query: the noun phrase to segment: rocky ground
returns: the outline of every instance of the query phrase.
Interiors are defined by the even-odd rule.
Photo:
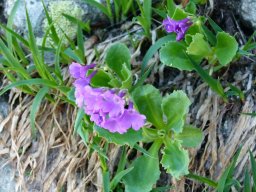
[[[41,128],[39,140],[34,141],[30,139],[28,116],[32,98],[28,96],[25,97],[18,92],[12,91],[10,96],[0,97],[0,192],[14,191],[16,183],[30,191],[53,191],[66,183],[65,191],[78,191],[86,186],[87,191],[93,191],[100,190],[101,179],[99,165],[96,154],[87,159],[88,152],[79,138],[72,134],[73,119],[76,112],[69,106],[62,106],[65,110],[60,108],[56,109],[47,105],[43,106],[44,111],[38,118],[38,124]],[[227,166],[239,145],[244,145],[239,161],[238,169],[236,173],[239,178],[248,159],[246,152],[248,148],[256,152],[255,142],[256,138],[255,134],[256,118],[243,115],[239,113],[256,111],[255,94],[255,58],[243,58],[224,70],[215,75],[225,85],[232,83],[245,91],[245,98],[244,102],[237,98],[230,98],[229,103],[225,103],[203,83],[197,74],[180,72],[173,69],[156,66],[148,81],[158,87],[163,93],[176,88],[186,90],[193,104],[190,111],[188,121],[204,130],[205,139],[200,148],[190,151],[192,158],[191,169],[199,174],[209,176],[215,179],[219,178],[223,168]],[[207,6],[201,8],[201,14],[208,15],[214,19],[222,28],[235,36],[241,45],[245,43],[247,38],[256,28],[256,2],[252,0],[226,0],[218,1],[210,0]],[[120,28],[131,21],[127,21],[123,26],[112,27],[109,31],[104,30],[107,20],[98,10],[87,5],[79,0],[57,0],[53,1],[45,0],[45,4],[51,11],[52,16],[58,18],[60,13],[71,12],[78,18],[84,21],[90,20],[98,32],[89,37],[87,42],[92,42],[97,45],[99,50],[103,51],[110,42],[117,41],[127,42],[127,35]],[[44,23],[46,22],[41,1],[33,0],[26,0],[28,11],[39,43],[45,30]],[[26,37],[24,2],[23,0],[19,6],[14,24],[17,31]],[[15,1],[7,0],[0,3],[0,21],[4,23],[8,17]],[[191,191],[195,189],[202,190],[197,184],[187,180],[182,180],[177,183],[176,191]],[[110,162],[114,162],[118,157],[119,150],[113,147],[110,151],[111,157]],[[170,183],[171,178],[163,173],[159,182],[160,186]],[[61,28],[72,28],[71,24],[60,18]],[[91,49],[87,49],[88,59],[93,58]],[[143,49],[147,50],[149,44],[145,41],[142,45]],[[75,31],[69,30],[70,37],[74,39]],[[141,58],[144,52],[140,50],[141,55],[134,55],[134,57]],[[110,169],[114,170],[114,165],[110,165]],[[139,31],[136,27],[130,30]],[[155,61],[160,61],[156,55]],[[17,150],[23,148],[23,153]],[[136,38],[141,38],[138,33]],[[70,117],[69,121],[66,117]]]

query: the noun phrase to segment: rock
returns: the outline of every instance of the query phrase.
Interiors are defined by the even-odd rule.
[[[72,23],[62,15],[64,13],[72,16],[85,22],[90,21],[102,23],[102,22],[106,22],[107,18],[96,8],[86,4],[83,0],[43,0],[46,6],[51,17],[53,18],[57,32],[60,37],[62,36],[64,31],[68,37],[72,39],[75,37],[77,28],[76,24]],[[36,38],[38,44],[40,44],[48,27],[48,23],[45,14],[41,0],[20,0],[16,13],[13,24],[16,31],[21,34],[25,36],[27,35],[26,15],[25,10],[25,3],[26,5],[31,22]],[[4,6],[4,13],[6,18],[8,18],[15,4],[16,0],[6,0]]]
[[[237,19],[240,19],[241,21],[240,23],[244,26],[253,28],[253,30],[256,30],[256,1],[254,0],[217,0],[216,2],[215,9],[217,12],[222,9],[222,14],[228,12],[231,14],[235,15]]]
[[[256,30],[256,1],[254,0],[241,0],[241,16],[243,19],[244,20],[251,24],[254,29]]]
[[[14,192],[15,190],[16,182],[15,177],[16,169],[11,166],[12,165],[7,164],[2,168],[0,170],[0,192]],[[7,160],[1,157],[0,160],[0,164],[3,165],[6,161]]]

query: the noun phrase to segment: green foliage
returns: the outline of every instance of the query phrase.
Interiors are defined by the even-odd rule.
[[[121,80],[126,80],[126,77],[123,75],[124,71],[122,74],[123,66],[125,64],[128,69],[131,69],[130,63],[131,61],[131,57],[129,49],[124,44],[120,43],[116,43],[110,47],[109,48],[106,52],[105,61],[109,68],[113,70],[113,72],[115,72]]]
[[[217,35],[217,43],[215,53],[216,51],[216,55],[221,65],[226,65],[230,63],[232,61],[236,54],[238,49],[238,44],[234,37],[231,36],[227,33],[223,32],[219,32]]]
[[[186,47],[184,43],[176,42],[168,42],[161,48],[160,53],[160,59],[162,63],[168,66],[176,68],[180,70],[186,70],[190,71],[193,70],[193,65],[192,65],[190,60],[185,56]]]
[[[184,126],[183,129],[182,133],[178,134],[175,135],[174,138],[183,142],[181,143],[183,147],[196,147],[201,144],[201,143],[203,139],[203,135],[201,130],[190,125]]]
[[[122,134],[116,133],[112,133],[107,130],[102,128],[95,125],[94,128],[94,129],[99,135],[99,136],[104,138],[110,143],[114,143],[118,145],[128,145],[132,147],[136,143],[141,140],[142,140],[142,130],[136,131],[132,129],[129,129],[126,133]]]
[[[30,114],[30,120],[32,131],[32,136],[35,137],[36,130],[35,123],[36,115],[40,107],[42,101],[46,94],[48,93],[49,89],[48,87],[43,87],[43,88],[39,90],[39,91],[35,97],[32,104]]]
[[[163,156],[161,162],[161,163],[163,166],[167,171],[169,173],[174,177],[178,179],[182,176],[187,174],[189,173],[188,170],[189,160],[188,151],[184,150],[181,145],[180,141],[176,140],[168,142],[164,149],[162,151]]]
[[[175,39],[175,35],[173,34],[169,35],[168,35],[161,38],[156,41],[155,44],[152,45],[148,50],[143,59],[141,67],[141,74],[144,74],[145,69],[149,61],[160,48],[165,44],[166,44],[167,41],[174,41]]]
[[[159,178],[160,175],[159,164],[158,152],[161,145],[161,142],[155,142],[151,147],[149,150],[150,157],[144,155],[140,157],[136,158],[136,159],[131,165],[132,168],[133,166],[133,170],[128,173],[123,179],[123,183],[125,184],[125,191],[128,192],[133,192],[137,191],[144,192],[149,192],[152,188],[152,187],[156,182]]]
[[[139,112],[145,115],[148,121],[152,123],[155,127],[160,128],[162,128],[164,126],[163,117],[163,113],[161,109],[162,98],[160,93],[158,89],[157,89],[151,85],[144,85],[146,86],[139,87],[133,91],[132,96],[133,100],[138,108]]]
[[[191,104],[189,99],[186,94],[182,91],[175,91],[169,95],[165,96],[162,103],[162,107],[164,114],[166,117],[166,129],[171,129],[176,133],[181,133],[183,128],[186,115],[188,112],[190,104]]]
[[[196,34],[192,36],[192,41],[187,48],[187,53],[190,55],[195,55],[200,57],[201,58],[206,58],[210,55],[212,51],[210,45],[204,40],[204,36],[202,34],[198,33],[196,33]]]
[[[144,30],[145,36],[147,36],[149,39],[151,35],[150,29],[151,31],[151,23],[152,7],[152,0],[149,0],[143,1],[143,5],[142,6],[139,0],[136,0],[137,4],[139,7],[141,14],[141,15],[136,17],[136,18]]]

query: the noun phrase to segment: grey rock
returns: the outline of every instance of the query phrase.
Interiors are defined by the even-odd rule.
[[[250,23],[255,30],[256,30],[256,1],[254,0],[241,0],[241,16],[243,19],[244,20]]]
[[[0,169],[0,192],[15,192],[15,188],[16,184],[15,175],[16,170],[9,164],[7,164],[7,165],[1,168]],[[5,162],[7,160],[5,159],[1,157],[0,160],[1,167]]]
[[[106,22],[107,19],[98,9],[87,4],[82,0],[43,0],[46,6],[55,23],[55,26],[60,36],[63,34],[62,30],[72,39],[75,35],[76,29],[76,25],[67,20],[62,14],[63,13],[73,16],[86,22],[89,20],[95,22]],[[26,36],[27,32],[25,6],[26,5],[33,29],[38,43],[40,43],[48,27],[48,25],[43,7],[41,0],[20,0],[15,16],[14,21],[14,27],[17,32]],[[4,4],[4,13],[6,18],[8,18],[15,4],[16,0],[6,0]]]

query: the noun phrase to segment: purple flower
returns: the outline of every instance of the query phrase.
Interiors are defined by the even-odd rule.
[[[73,62],[69,67],[69,69],[70,73],[73,78],[78,79],[85,78],[86,74],[88,71],[88,70],[93,68],[97,65],[96,64],[92,64],[85,66],[83,66],[78,63]]]
[[[132,102],[128,101],[128,105],[126,101],[127,97],[126,90],[111,89],[103,88],[94,88],[90,86],[90,82],[92,77],[97,73],[94,70],[90,75],[86,75],[89,69],[92,69],[96,64],[92,64],[87,66],[83,66],[77,63],[72,63],[69,68],[71,76],[76,79],[73,84],[75,87],[75,93],[76,103],[78,107],[83,108],[86,114],[90,116],[90,120],[99,126],[111,132],[117,132],[121,134],[125,133],[129,129],[131,128],[137,131],[144,125],[146,120],[145,116],[138,113],[134,108]]]
[[[168,18],[164,20],[163,23],[164,26],[166,31],[169,33],[173,32],[177,34],[176,39],[178,41],[179,41],[184,38],[185,34],[188,29],[192,24],[191,20],[188,18],[183,19],[178,21],[174,20],[169,17],[166,17]]]

